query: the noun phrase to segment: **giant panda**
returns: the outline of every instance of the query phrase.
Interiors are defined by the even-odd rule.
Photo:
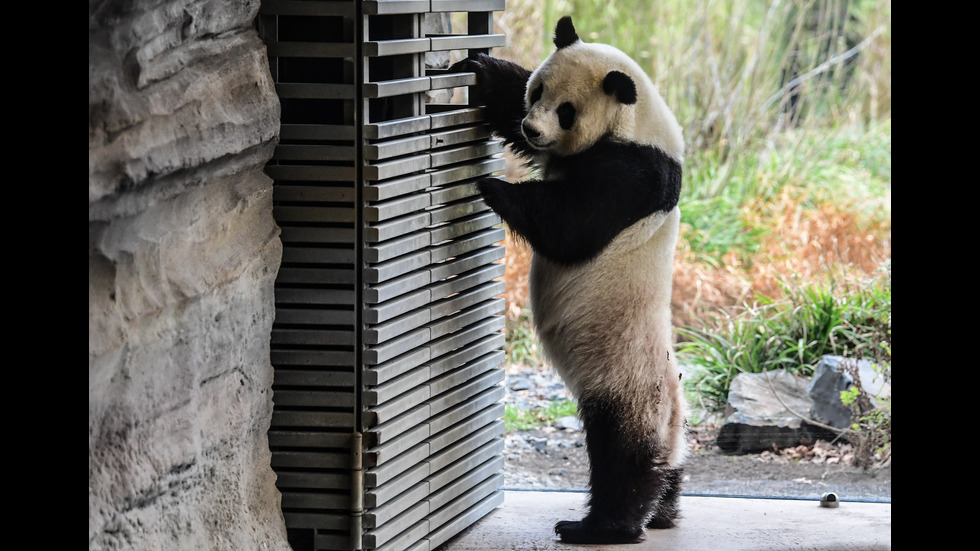
[[[687,409],[672,344],[671,293],[674,251],[678,237],[684,146],[681,127],[645,72],[630,57],[610,45],[582,42],[568,16],[557,21],[553,41],[556,49],[535,71],[480,53],[453,65],[451,71],[474,72],[490,128],[514,151],[537,169],[539,177],[512,184],[490,176],[476,182],[484,201],[533,249],[529,288],[533,324],[545,352],[577,401],[590,461],[588,512],[580,521],[559,521],[554,528],[561,541],[577,543],[621,543],[642,541],[645,528],[670,528],[676,523],[682,468],[687,449],[686,424]]]

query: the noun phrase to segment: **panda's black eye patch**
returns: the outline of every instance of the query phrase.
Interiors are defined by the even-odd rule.
[[[529,99],[531,105],[537,102],[541,98],[543,91],[543,85],[539,84],[532,92]]]
[[[569,102],[564,102],[556,109],[560,127],[564,130],[570,130],[575,122],[576,110],[574,106]]]

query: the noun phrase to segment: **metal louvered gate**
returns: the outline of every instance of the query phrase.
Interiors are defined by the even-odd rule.
[[[492,12],[504,9],[504,0],[262,0],[258,21],[281,103],[281,140],[266,171],[274,181],[274,216],[282,231],[283,256],[275,287],[276,316],[271,343],[274,410],[269,440],[290,543],[295,551],[338,549],[432,550],[502,503],[503,391],[503,281],[503,234],[498,218],[479,198],[473,179],[503,169],[502,145],[491,138],[480,109],[463,104],[426,102],[426,93],[475,84],[475,76],[425,68],[425,53],[454,50],[485,51],[504,44],[504,36],[492,34]],[[465,34],[425,34],[424,14],[465,14]]]

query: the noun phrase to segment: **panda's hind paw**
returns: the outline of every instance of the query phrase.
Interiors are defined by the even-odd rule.
[[[639,528],[630,529],[593,525],[584,521],[560,521],[555,526],[555,532],[563,543],[573,543],[603,544],[616,543],[637,543],[643,540],[643,531]]]

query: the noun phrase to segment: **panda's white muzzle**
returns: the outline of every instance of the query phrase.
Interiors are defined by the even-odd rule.
[[[532,125],[526,119],[522,122],[521,129],[523,134],[529,144],[536,149],[545,149],[556,143],[553,141],[548,141],[546,137],[542,136],[541,132]]]

